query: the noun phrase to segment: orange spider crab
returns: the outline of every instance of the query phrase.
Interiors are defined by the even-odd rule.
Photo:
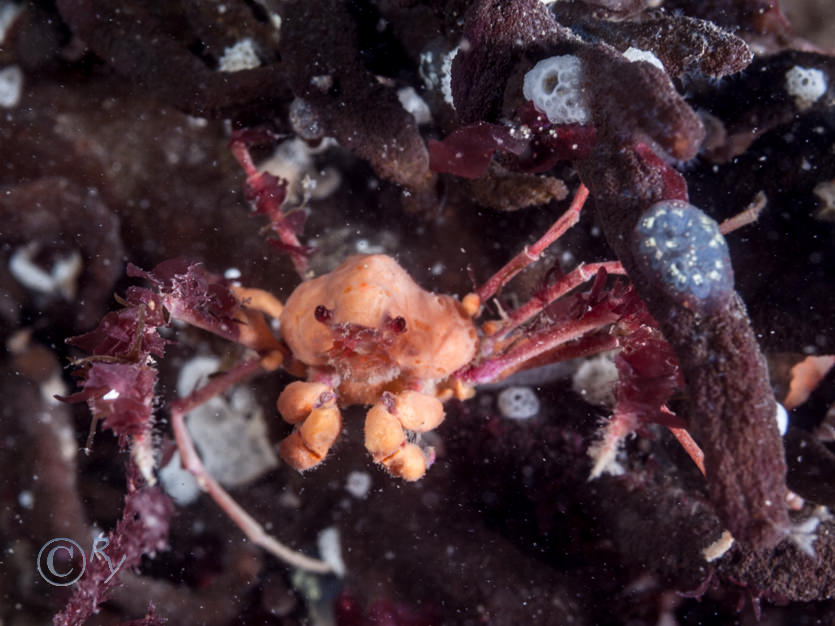
[[[147,273],[130,266],[129,275],[145,277],[156,289],[131,288],[122,302],[126,308],[107,315],[97,329],[71,341],[93,355],[80,360],[83,390],[67,400],[88,402],[95,417],[131,444],[133,459],[149,483],[154,481],[153,420],[152,410],[156,375],[151,357],[162,356],[165,342],[155,331],[174,317],[241,344],[257,353],[188,396],[171,403],[171,423],[184,466],[252,541],[293,565],[322,573],[329,565],[293,551],[268,534],[206,471],[185,425],[185,414],[254,374],[282,367],[305,380],[289,384],[278,397],[277,410],[295,429],[279,446],[281,456],[298,471],[312,468],[323,460],[341,431],[341,408],[356,404],[370,405],[365,424],[365,445],[372,457],[392,474],[411,481],[422,477],[433,460],[433,450],[421,445],[420,435],[437,427],[444,419],[443,401],[472,397],[476,385],[500,379],[514,372],[546,363],[621,348],[617,407],[600,441],[589,451],[595,457],[594,476],[613,460],[620,440],[646,422],[667,425],[702,470],[701,451],[687,433],[684,422],[664,406],[681,381],[676,359],[638,297],[621,281],[607,287],[609,274],[625,274],[619,261],[581,265],[542,288],[528,303],[478,327],[473,320],[484,311],[484,304],[577,221],[589,191],[581,184],[569,208],[536,243],[527,247],[474,292],[461,299],[424,291],[391,256],[354,255],[328,274],[303,281],[283,305],[268,292],[233,286],[195,266],[170,261]],[[247,173],[247,188],[258,212],[268,216],[281,248],[288,251],[301,276],[308,275],[307,252],[298,242],[296,214],[282,212],[283,182],[254,168],[245,141],[238,139],[231,147]],[[280,321],[281,338],[274,336],[263,314]],[[577,288],[593,278],[589,291],[581,292]]]
[[[406,441],[405,430],[421,433],[436,428],[445,417],[439,396],[449,396],[445,380],[454,372],[469,363],[475,355],[478,339],[471,318],[478,308],[469,299],[469,308],[450,296],[432,294],[421,289],[393,258],[384,255],[352,256],[332,272],[301,284],[291,295],[280,318],[282,337],[295,358],[308,365],[308,382],[293,382],[280,394],[277,405],[282,418],[298,427],[280,445],[281,456],[297,469],[305,470],[320,462],[339,434],[341,423],[338,405],[373,405],[366,417],[365,444],[372,457],[395,475],[414,481],[424,474],[428,460],[418,445]]]

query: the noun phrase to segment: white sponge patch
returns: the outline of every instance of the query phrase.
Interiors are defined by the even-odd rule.
[[[622,53],[626,58],[632,62],[647,62],[663,70],[665,69],[662,62],[660,60],[655,54],[649,51],[633,47],[630,47]]]
[[[786,91],[793,97],[798,108],[804,109],[808,108],[826,93],[827,87],[826,75],[819,69],[794,66],[785,74],[785,83]]]
[[[232,46],[225,48],[223,56],[218,60],[218,69],[223,72],[235,72],[259,67],[261,63],[257,55],[255,44],[251,38],[245,38],[238,42]]]
[[[500,411],[504,417],[512,419],[521,420],[528,419],[537,415],[540,408],[540,402],[535,392],[530,387],[508,387],[499,394],[498,399],[498,406]]]
[[[13,108],[17,106],[21,98],[23,87],[23,73],[18,66],[8,66],[0,70],[0,107],[7,108]]]
[[[545,59],[536,64],[524,77],[523,92],[525,98],[533,102],[536,108],[545,114],[551,123],[558,124],[585,123],[589,121],[589,115],[582,88],[582,62],[577,56],[563,55]]]

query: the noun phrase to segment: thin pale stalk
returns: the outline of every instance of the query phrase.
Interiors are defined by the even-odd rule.
[[[704,457],[704,453],[686,429],[677,427],[667,426],[669,430],[678,441],[696,465],[702,474],[705,475]]]
[[[672,411],[665,405],[661,407],[659,415],[655,421],[665,426],[677,440],[688,455],[693,461],[703,475],[705,475],[704,454],[702,450],[692,437],[687,429],[687,423]]]
[[[767,203],[767,199],[764,193],[760,191],[746,208],[741,212],[723,221],[719,226],[720,232],[724,235],[751,224],[757,221],[761,212]]]
[[[289,548],[267,533],[262,526],[241,507],[207,472],[195,448],[186,426],[184,417],[187,413],[247,378],[262,369],[259,358],[253,358],[239,364],[223,375],[213,379],[208,384],[186,397],[172,403],[171,410],[172,426],[183,465],[195,478],[202,489],[207,492],[218,505],[253,543],[260,546],[290,566],[317,573],[327,573],[333,571],[327,563],[307,556]]]

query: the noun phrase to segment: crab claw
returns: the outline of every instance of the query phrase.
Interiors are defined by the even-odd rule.
[[[395,396],[385,392],[382,399],[370,409],[366,416],[365,429],[365,445],[375,461],[379,462],[393,475],[411,482],[420,479],[427,469],[427,455],[417,444],[407,441],[406,430],[424,432],[435,428],[444,420],[444,412],[441,402],[435,397],[413,391],[405,391]]]
[[[279,453],[286,462],[299,471],[310,469],[322,461],[340,433],[342,424],[340,412],[336,405],[334,392],[327,384],[297,381],[288,385],[279,397],[277,407],[284,420],[297,426],[292,433],[279,444]]]

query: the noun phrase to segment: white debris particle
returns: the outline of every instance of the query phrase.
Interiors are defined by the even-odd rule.
[[[649,51],[633,47],[629,47],[623,54],[630,62],[647,62],[663,70],[665,69],[662,62],[660,60],[655,54]]]
[[[340,577],[344,576],[346,572],[346,567],[341,555],[341,542],[340,533],[337,528],[332,526],[325,529],[320,532],[317,538],[317,544],[321,558],[324,561],[330,566],[335,574]]]
[[[819,517],[814,515],[800,523],[793,526],[789,533],[789,539],[805,554],[811,557],[815,557],[814,543],[817,538],[816,532],[821,521]]]
[[[441,66],[441,89],[445,102],[451,106],[454,110],[454,103],[451,88],[451,68],[455,57],[461,49],[461,45],[460,44],[444,56]]]
[[[257,55],[254,42],[251,38],[245,38],[232,46],[225,48],[223,56],[219,59],[218,66],[219,70],[225,72],[235,72],[259,67],[261,63]]]
[[[77,280],[82,270],[83,265],[80,253],[74,250],[67,256],[59,258],[50,269],[48,273],[36,263],[35,259],[40,251],[40,246],[36,241],[16,249],[9,259],[9,270],[12,275],[20,284],[29,289],[50,296],[60,296],[69,301],[74,298],[77,287]]]
[[[385,253],[385,249],[382,245],[370,243],[367,239],[358,239],[355,243],[355,248],[358,253],[365,254],[378,254]]]
[[[734,542],[734,538],[729,531],[725,530],[722,534],[719,539],[712,543],[702,550],[702,555],[707,562],[712,562],[722,557],[732,546]]]
[[[798,66],[794,66],[785,74],[785,86],[786,90],[795,100],[795,104],[802,110],[810,107],[827,91],[827,83],[826,76],[822,70],[814,68],[806,68]]]
[[[160,482],[166,493],[172,497],[178,505],[185,506],[196,500],[200,494],[200,489],[194,476],[182,467],[181,460],[179,452],[175,452],[172,456],[168,464],[160,470],[159,475]]]
[[[498,407],[503,416],[512,419],[522,420],[531,418],[538,414],[540,407],[540,402],[535,392],[529,387],[516,387],[505,388],[498,396]]]
[[[190,115],[186,117],[186,123],[190,128],[199,129],[207,127],[209,121],[205,118],[196,116],[190,116]]]
[[[570,55],[562,55],[544,59],[538,62],[524,77],[523,94],[526,99],[532,102],[537,109],[545,114],[550,122],[556,124],[585,123],[590,119],[582,86],[583,67],[580,58]]]
[[[7,33],[11,25],[22,11],[24,5],[4,0],[0,2],[0,45],[4,42]]]
[[[15,107],[19,102],[21,97],[23,86],[23,71],[17,66],[13,65],[0,69],[0,107],[9,108]]]
[[[440,84],[440,78],[434,66],[434,54],[432,50],[428,50],[420,53],[418,72],[424,85],[428,89],[436,89]]]
[[[359,499],[365,499],[369,493],[372,481],[370,474],[366,472],[352,471],[347,476],[345,488],[351,495]]]
[[[145,437],[141,442],[138,438],[134,438],[131,450],[131,457],[138,468],[142,476],[149,485],[155,485],[157,480],[154,472],[156,463],[154,450],[149,438]]]
[[[296,137],[287,140],[278,145],[271,157],[258,166],[259,171],[264,171],[287,181],[287,197],[285,202],[289,205],[298,205],[306,199],[323,199],[334,193],[341,183],[341,175],[336,168],[328,167],[321,169],[316,168],[313,157],[314,153],[306,142]],[[322,142],[323,146],[334,145],[330,139]]]
[[[618,374],[613,354],[603,354],[586,361],[578,368],[572,379],[572,389],[579,394],[590,404],[611,407],[615,405],[615,388],[618,378]]]
[[[781,403],[776,403],[776,420],[781,436],[786,434],[789,422],[789,417],[787,412]]]
[[[41,398],[46,404],[55,405],[61,404],[54,396],[65,396],[68,392],[67,387],[59,371],[55,371],[44,381],[40,385],[39,390]]]
[[[28,510],[32,510],[34,503],[34,497],[31,491],[25,490],[19,493],[18,497],[18,501],[21,507]]]
[[[589,476],[589,481],[594,480],[605,474],[613,476],[619,476],[625,474],[625,469],[617,459],[619,453],[623,442],[622,438],[604,437],[599,439],[589,446],[587,453],[592,460],[592,469]]]
[[[186,417],[187,428],[201,456],[208,473],[225,486],[232,487],[243,485],[277,466],[277,459],[267,435],[267,430],[263,409],[257,402],[251,390],[245,387],[237,387],[224,396],[214,398],[189,413]],[[207,356],[197,356],[186,363],[180,372],[177,385],[178,394],[183,397],[202,386],[208,381],[209,376],[217,372],[220,365],[219,359]]]
[[[422,125],[431,122],[431,113],[427,104],[417,93],[412,87],[404,87],[397,91],[398,98],[403,108],[413,116],[418,125]]]
[[[73,430],[66,426],[61,426],[55,431],[58,439],[58,447],[60,456],[63,461],[68,463],[73,461],[76,457],[78,448]]]
[[[224,272],[224,278],[227,280],[237,280],[241,278],[241,272],[238,268],[234,267],[229,267]]]
[[[815,214],[815,218],[819,220],[835,222],[835,180],[831,180],[819,183],[813,189],[814,194],[820,200],[820,204],[818,210]]]
[[[315,75],[310,78],[310,84],[323,92],[327,92],[333,85],[333,80],[332,76],[328,75]]]

